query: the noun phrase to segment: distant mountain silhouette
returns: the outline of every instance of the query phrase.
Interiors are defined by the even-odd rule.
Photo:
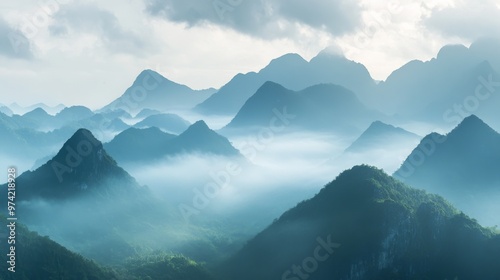
[[[366,126],[375,118],[380,118],[381,114],[366,108],[351,91],[340,86],[328,84],[316,85],[297,92],[292,91],[274,82],[266,82],[244,105],[238,113],[222,131],[227,131],[244,128],[278,126],[282,128],[287,126],[309,130],[320,130],[357,133],[361,127]],[[278,121],[273,122],[274,118]]]
[[[122,109],[118,109],[114,110],[104,111],[99,112],[99,114],[109,119],[115,119],[119,118],[128,119],[132,119],[133,117],[126,111]]]
[[[126,161],[138,162],[148,160],[156,159],[162,156],[160,152],[163,150],[165,145],[167,145],[168,141],[176,137],[175,135],[169,134],[162,131],[159,128],[153,127],[142,129],[132,127],[124,131],[113,138],[113,140],[103,145],[108,153],[119,162],[128,162]]]
[[[500,135],[476,116],[472,115],[463,120],[456,128],[446,135],[441,135],[433,133],[425,137],[411,153],[398,170],[394,173],[395,177],[415,187],[424,189],[441,194],[463,210],[469,215],[489,225],[498,225],[500,221],[492,205],[496,205],[500,196],[500,174],[497,169],[500,164]]]
[[[94,114],[90,109],[83,106],[70,106],[72,107],[65,108],[55,116],[59,121],[64,122],[76,121],[91,117]]]
[[[377,169],[366,166],[357,166],[339,175],[333,182],[327,185],[313,198],[302,202],[285,213],[271,225],[248,242],[246,246],[223,266],[221,271],[227,271],[224,279],[322,279],[496,279],[500,277],[500,268],[495,264],[500,252],[500,237],[483,228],[465,215],[461,214],[441,197],[410,188]]]
[[[294,90],[301,90],[307,87],[318,84],[327,83],[337,84],[352,90],[363,100],[365,95],[372,93],[375,87],[375,83],[367,70],[363,65],[349,60],[344,57],[325,50],[319,54],[309,62],[305,60],[297,54],[287,54],[272,61],[263,69],[257,73],[253,72],[237,75],[216,93],[195,108],[199,112],[206,114],[233,115],[237,113],[247,100],[267,81],[271,81],[282,85],[287,88]]]
[[[103,148],[102,144],[94,137],[90,131],[84,129],[80,129],[65,143],[56,156],[34,171],[28,171],[20,175],[17,180],[18,184],[22,187],[18,190],[17,197],[17,201],[22,201],[40,198],[51,200],[58,200],[86,195],[89,194],[108,195],[112,193],[122,193],[138,191],[140,187],[135,180],[128,173],[118,166],[114,160],[107,153]]]
[[[207,154],[223,156],[241,156],[238,150],[233,147],[229,140],[213,131],[202,121],[198,121],[178,136],[166,133],[155,127],[143,129],[131,128],[119,134],[111,141],[104,145],[107,151],[120,162],[139,162],[154,161],[169,156],[184,154]]]
[[[424,187],[436,191],[450,189],[456,190],[462,188],[479,191],[485,187],[500,186],[500,173],[495,171],[500,162],[500,135],[475,115],[471,115],[463,120],[458,126],[445,136],[434,133],[426,136],[408,157],[399,169],[394,175],[399,179],[415,187]]]
[[[123,95],[100,110],[106,110],[123,109],[131,113],[136,113],[145,108],[158,110],[162,112],[172,110],[190,109],[206,99],[215,92],[215,89],[198,90],[194,90],[186,86],[170,81],[158,73],[152,70],[144,70],[139,75],[134,82],[131,87],[127,89]]]
[[[152,115],[157,115],[162,113],[163,112],[159,112],[161,111],[146,108],[146,109],[141,110],[136,116],[135,114],[135,118],[142,119],[148,117]]]
[[[12,116],[14,113],[11,109],[6,106],[0,104],[0,113],[2,113],[8,116]]]
[[[344,151],[349,152],[363,152],[380,149],[390,150],[392,145],[410,141],[416,142],[422,138],[417,135],[407,131],[401,128],[386,124],[380,121],[375,121]]]
[[[200,120],[193,124],[185,131],[177,137],[169,141],[165,148],[165,153],[169,155],[184,153],[199,153],[226,156],[240,156],[239,151],[232,146],[228,139],[218,134],[209,128],[205,122]]]
[[[47,105],[43,103],[39,103],[24,107],[16,103],[13,103],[7,106],[16,114],[22,115],[33,110],[37,108],[40,108],[52,115],[54,115],[58,113],[63,110],[66,106],[62,104],[57,105],[52,107]]]
[[[500,104],[500,98],[496,98],[493,92],[500,90],[497,85],[500,80],[499,70],[491,65],[499,60],[492,56],[481,54],[478,50],[484,48],[484,44],[480,42],[468,48],[462,45],[448,45],[443,47],[434,59],[425,62],[417,60],[411,61],[395,71],[384,81],[377,85],[377,94],[371,95],[372,99],[371,103],[378,109],[388,114],[395,114],[402,118],[427,121],[440,124],[445,123],[456,125],[455,121],[472,113],[495,120],[496,109]],[[456,107],[461,105],[461,109]]]
[[[17,119],[22,124],[23,128],[31,128],[37,130],[41,130],[58,128],[58,124],[54,116],[49,114],[43,109],[39,107],[29,112],[28,112],[21,116],[15,115],[12,116],[13,119]]]
[[[158,114],[154,115],[150,115],[143,120],[135,124],[134,127],[139,128],[157,127],[167,132],[175,134],[179,134],[186,130],[191,124],[187,121],[179,116],[174,114]]]

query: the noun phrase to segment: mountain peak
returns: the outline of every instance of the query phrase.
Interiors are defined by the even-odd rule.
[[[256,91],[259,92],[265,92],[277,90],[286,90],[286,88],[282,86],[282,85],[272,81],[267,81]]]
[[[339,47],[335,46],[329,46],[327,47],[318,53],[317,57],[320,56],[325,56],[341,58],[345,58],[345,57],[342,50]]]
[[[302,64],[306,64],[308,62],[302,57],[296,53],[289,53],[272,60],[271,61],[263,70],[266,69],[273,68],[278,68],[280,69],[284,67],[294,67],[298,66]]]
[[[410,141],[413,142],[420,138],[419,136],[403,129],[389,124],[384,123],[380,121],[375,121],[344,151],[349,152],[360,152],[370,150],[385,149],[389,149],[389,145],[397,143],[398,144],[402,144]]]
[[[208,134],[215,133],[212,129],[210,129],[206,123],[202,120],[200,120],[191,125],[181,134],[178,136],[186,137],[186,135],[189,135],[189,137],[193,137],[195,136],[200,137],[202,138]]]
[[[166,149],[166,154],[177,154],[181,151],[188,152],[195,152],[206,153],[229,156],[239,156],[240,154],[238,150],[233,147],[229,140],[208,127],[206,123],[202,120],[196,122],[185,131],[177,137],[173,139],[168,143],[168,147]]]
[[[56,156],[53,160],[67,162],[72,158],[76,159],[86,157],[92,154],[100,154],[99,158],[102,158],[102,143],[94,137],[94,136],[88,129],[81,128],[76,131],[64,144]]]
[[[106,197],[114,194],[125,193],[138,189],[140,187],[135,180],[127,172],[117,165],[114,159],[110,157],[104,149],[102,144],[88,129],[78,129],[64,144],[55,157],[34,171],[28,171],[19,176],[18,181],[24,185],[22,200],[28,200],[35,198],[43,198],[53,200],[70,198],[89,193],[99,194],[99,197]]]
[[[210,130],[210,129],[207,124],[202,120],[200,120],[191,125],[188,129],[203,130]]]
[[[459,44],[453,44],[451,45],[447,45],[441,48],[437,55],[437,59],[441,60],[442,59],[448,60],[449,59],[454,59],[458,58],[462,56],[467,56],[466,53],[467,53],[469,49],[463,45]]]
[[[146,69],[142,71],[141,72],[137,77],[134,82],[133,85],[142,85],[145,81],[145,79],[151,78],[155,81],[162,82],[167,81],[173,83],[173,82],[169,80],[162,75],[155,71],[150,69]],[[154,81],[149,81],[152,83]]]
[[[376,129],[395,128],[394,127],[394,126],[384,123],[381,121],[377,120],[377,121],[372,122],[369,128]]]
[[[473,114],[463,119],[461,123],[454,129],[449,133],[449,137],[451,135],[463,134],[467,135],[474,134],[478,134],[478,133],[482,135],[485,133],[490,133],[497,134],[497,132],[495,131],[478,117]]]

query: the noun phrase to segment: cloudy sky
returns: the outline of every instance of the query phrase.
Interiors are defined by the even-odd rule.
[[[125,1],[59,0],[19,0],[0,3],[0,103],[7,104],[14,102],[25,105],[43,102],[52,105],[63,103],[67,105],[80,104],[96,109],[108,103],[122,94],[142,69],[150,68],[172,80],[197,89],[222,86],[239,72],[258,71],[272,59],[291,52],[297,53],[309,60],[325,47],[334,47],[350,59],[363,63],[375,79],[383,80],[395,69],[412,59],[428,60],[436,55],[441,46],[452,43],[469,44],[479,37],[497,35],[500,31],[500,0],[434,0],[412,1],[334,0],[133,0]]]

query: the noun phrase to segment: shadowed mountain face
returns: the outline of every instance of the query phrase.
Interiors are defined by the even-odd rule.
[[[410,188],[377,169],[366,166],[357,166],[339,175],[334,181],[323,188],[314,198],[304,201],[285,213],[269,227],[254,238],[235,256],[222,267],[227,272],[224,279],[418,279],[495,279],[500,277],[500,269],[494,264],[500,253],[500,238],[457,211],[440,197]]]
[[[234,148],[228,139],[218,134],[212,130],[202,121],[198,121],[178,136],[166,133],[155,127],[144,129],[131,128],[119,134],[111,141],[105,145],[106,150],[115,158],[120,162],[145,162],[158,160],[165,157],[183,154],[202,154],[234,157],[240,157],[241,155],[238,150]]]
[[[167,79],[155,71],[149,70],[144,70],[136,79],[132,86],[126,90],[123,95],[102,109],[105,110],[123,109],[131,113],[135,113],[140,111],[145,108],[158,110],[162,112],[170,110],[182,110],[191,108],[208,98],[215,90],[211,89],[196,91],[184,85],[178,84]]]
[[[498,201],[500,197],[500,174],[497,169],[500,164],[500,135],[473,114],[472,116],[466,118],[453,130],[445,136],[434,133],[426,136],[407,158],[399,169],[393,175],[399,179],[415,187],[424,189],[444,196],[455,205],[472,217],[477,219],[484,225],[492,226],[500,224],[500,220],[498,216]]]
[[[500,163],[500,135],[476,116],[472,115],[463,120],[457,127],[445,136],[434,133],[426,136],[405,161],[401,167],[394,175],[401,180],[413,186],[434,191],[453,190],[482,190],[500,185],[500,173],[496,171]]]
[[[391,145],[395,145],[403,143],[410,141],[414,142],[419,140],[421,138],[417,135],[412,133],[405,130],[401,128],[390,125],[379,121],[374,121],[360,136],[344,151],[349,152],[364,152],[376,150],[381,149],[387,150],[391,148]]]
[[[272,82],[266,82],[244,105],[235,117],[224,129],[225,130],[260,127],[281,126],[291,126],[313,131],[317,130],[324,131],[356,132],[360,127],[367,126],[373,118],[380,117],[379,113],[367,109],[356,97],[351,91],[339,86],[326,84],[313,86],[298,92],[291,91],[280,85]]]
[[[239,74],[208,99],[194,108],[200,112],[206,114],[234,115],[255,92],[267,81],[271,81],[282,85],[293,90],[300,90],[316,84],[327,83],[337,84],[352,90],[358,94],[358,98],[368,94],[375,88],[375,84],[367,70],[363,65],[356,63],[338,55],[324,51],[309,62],[305,61],[303,58],[296,54],[288,54],[274,60],[267,66],[257,73],[253,72],[245,74]]]
[[[112,193],[123,193],[136,191],[140,188],[136,181],[125,171],[117,165],[115,161],[111,158],[103,148],[102,144],[94,137],[90,131],[84,129],[80,129],[65,143],[56,156],[35,171],[28,171],[20,175],[17,181],[20,187],[18,191],[17,199],[20,201],[41,198],[51,200],[57,200],[70,198],[90,194],[108,195]]]

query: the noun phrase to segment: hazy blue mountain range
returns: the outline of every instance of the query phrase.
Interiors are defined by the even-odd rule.
[[[274,127],[280,131],[286,127],[312,130],[346,132],[357,133],[361,127],[365,127],[375,119],[383,116],[379,113],[366,108],[350,90],[340,86],[328,84],[316,85],[297,92],[293,91],[273,82],[265,82],[251,98],[247,100],[239,112],[222,131],[227,131],[260,127]]]
[[[151,162],[169,156],[173,156],[183,154],[202,154],[235,157],[241,157],[239,151],[232,146],[228,139],[218,134],[209,128],[204,121],[199,121],[190,126],[182,133],[179,136],[166,133],[155,127],[146,128],[144,129],[130,128],[117,135],[113,140],[105,144],[106,150],[119,162]]]
[[[148,116],[143,120],[135,124],[134,127],[139,128],[157,127],[169,133],[179,134],[186,130],[191,124],[186,120],[175,114],[154,114]]]
[[[54,115],[58,113],[63,110],[66,106],[62,104],[61,104],[54,106],[50,106],[43,103],[40,103],[34,104],[30,106],[25,107],[20,105],[16,103],[11,104],[6,107],[9,107],[15,114],[19,114],[21,115],[33,110],[37,108],[40,108],[52,115]]]
[[[500,269],[495,265],[496,259],[500,254],[500,237],[483,228],[465,215],[461,214],[441,197],[410,188],[375,168],[364,166],[358,166],[344,172],[326,186],[313,198],[302,202],[285,213],[270,226],[247,243],[245,247],[222,267],[226,279],[425,279],[495,279],[500,277]]]
[[[55,116],[49,114],[40,108],[35,109],[21,116],[17,115],[8,116],[0,112],[0,131],[3,131],[0,141],[9,147],[1,152],[5,155],[14,155],[20,159],[26,158],[33,161],[33,158],[39,158],[54,153],[78,128],[85,128],[96,132],[100,139],[108,139],[113,133],[120,132],[130,127],[122,121],[121,117],[127,118],[127,113],[118,111],[95,114],[85,107],[77,106],[66,108]]]
[[[449,123],[456,125],[459,120],[469,114],[474,113],[482,117],[493,119],[500,102],[500,98],[496,98],[494,93],[500,90],[500,80],[498,59],[490,53],[478,51],[486,47],[480,41],[473,44],[468,48],[462,45],[449,45],[442,48],[435,58],[425,62],[417,60],[411,61],[395,71],[384,81],[378,84],[376,94],[371,96],[378,96],[370,102],[377,108],[383,112],[414,120],[418,119],[438,123]]]
[[[375,83],[366,68],[361,64],[349,60],[344,57],[325,50],[312,59],[308,62],[297,54],[287,54],[272,61],[264,68],[258,72],[252,72],[245,74],[238,74],[216,93],[195,108],[199,112],[206,114],[235,115],[244,104],[265,82],[270,81],[280,84],[287,88],[294,90],[300,90],[313,85],[327,83],[337,84],[352,90],[357,94],[359,99],[364,95],[372,92],[375,87]]]
[[[171,81],[156,72],[152,70],[143,70],[139,75],[131,86],[126,90],[124,94],[114,101],[100,110],[104,111],[109,110],[122,109],[134,114],[145,108],[158,110],[162,112],[173,110],[181,110],[190,109],[205,100],[217,90],[213,89],[199,90],[194,90],[186,86]]]
[[[152,115],[157,115],[162,113],[160,111],[146,108],[140,111],[140,112],[136,114],[134,118],[139,119],[143,119]]]
[[[376,150],[380,150],[380,149],[389,151],[393,147],[398,144],[405,143],[409,141],[418,143],[421,137],[404,129],[387,124],[380,121],[375,121],[344,151],[349,152],[358,153]]]

